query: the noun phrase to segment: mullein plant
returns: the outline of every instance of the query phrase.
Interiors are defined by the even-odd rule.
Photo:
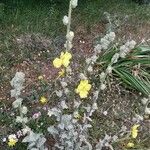
[[[71,114],[65,113],[63,112],[70,108],[70,104],[66,102],[71,98],[69,97],[70,91],[68,84],[70,84],[72,76],[72,70],[70,66],[69,66],[71,61],[72,55],[70,51],[72,47],[72,41],[74,37],[73,31],[70,31],[71,19],[71,14],[73,9],[77,6],[78,2],[77,0],[70,0],[68,16],[64,16],[63,22],[67,27],[66,42],[63,46],[67,49],[63,52],[61,52],[60,56],[54,59],[53,63],[54,67],[62,70],[58,74],[57,80],[61,86],[61,89],[55,90],[56,95],[61,99],[60,103],[56,107],[48,109],[48,116],[50,117],[55,116],[57,123],[49,126],[47,130],[53,137],[57,141],[54,146],[55,149],[70,150],[88,149],[91,150],[93,149],[91,145],[88,140],[88,129],[93,126],[89,123],[93,120],[91,117],[94,111],[98,109],[96,101],[98,97],[98,92],[96,91],[93,96],[94,102],[92,105],[88,104],[85,107],[82,103],[79,98],[83,99],[88,98],[92,86],[90,82],[84,74],[79,75],[80,77],[80,82],[73,91],[74,92],[72,101],[71,102],[73,110]],[[42,133],[34,133],[31,128],[26,125],[26,123],[31,120],[24,116],[27,114],[27,107],[23,106],[22,103],[23,99],[19,98],[21,91],[23,88],[23,82],[25,81],[24,77],[25,77],[24,73],[20,72],[16,73],[15,77],[12,79],[11,84],[15,89],[11,91],[11,95],[17,99],[13,104],[14,108],[18,108],[20,112],[20,116],[18,116],[16,120],[18,123],[22,123],[23,129],[21,130],[24,137],[22,141],[24,143],[28,143],[27,149],[32,150],[48,150],[45,146],[46,139]],[[9,140],[8,145],[15,146],[17,139],[14,138]],[[47,99],[43,96],[38,100],[43,104],[47,103]],[[84,113],[81,116],[80,111],[81,107],[85,109]],[[14,87],[14,82],[19,85]],[[79,95],[77,99],[75,98],[77,93]],[[43,79],[42,77],[39,77],[39,81]],[[82,123],[79,123],[79,120],[82,120]]]
[[[70,94],[70,90],[68,86],[68,81],[73,82],[71,81],[72,77],[72,70],[70,66],[69,66],[72,56],[70,52],[70,51],[72,47],[73,46],[72,41],[74,37],[74,32],[70,31],[71,19],[71,14],[73,9],[77,6],[78,2],[77,0],[71,0],[69,5],[69,9],[68,16],[64,16],[63,20],[63,24],[67,26],[66,43],[65,42],[64,46],[66,49],[66,51],[61,53],[60,57],[55,58],[53,62],[54,67],[64,69],[65,67],[66,75],[63,79],[59,78],[60,85],[62,90],[56,91],[56,95],[62,100],[58,106],[48,110],[48,116],[50,117],[55,116],[58,123],[59,124],[53,125],[48,127],[48,131],[56,140],[57,141],[54,147],[60,149],[72,150],[87,149],[92,150],[92,145],[89,143],[88,138],[88,128],[92,127],[90,123],[88,123],[92,121],[91,117],[94,111],[97,110],[97,105],[96,101],[98,97],[98,93],[96,91],[94,95],[95,102],[91,105],[83,106],[82,102],[74,97],[72,97],[73,106],[70,106],[74,109],[73,110],[72,114],[64,114],[64,111],[68,109],[70,105],[66,103],[67,98],[70,99],[69,94]],[[79,95],[80,98],[83,99],[87,98],[92,87],[89,80],[82,74],[80,77],[80,82],[76,87],[76,89],[74,89],[74,92]],[[82,117],[80,113],[80,108],[82,108],[82,106],[85,110],[85,111]],[[66,100],[63,96],[63,93],[66,97]],[[79,123],[79,120],[82,120],[82,123]]]
[[[119,46],[115,44],[113,45],[116,36],[114,32],[108,32],[100,41],[94,48],[94,52],[92,56],[86,59],[86,65],[81,73],[73,73],[71,66],[72,57],[71,51],[73,44],[74,32],[70,30],[71,24],[71,16],[73,9],[77,7],[78,3],[78,0],[70,0],[69,7],[68,15],[63,17],[63,24],[67,26],[66,41],[64,45],[64,49],[58,57],[53,60],[53,65],[58,71],[58,75],[52,84],[54,88],[51,93],[50,98],[55,94],[54,98],[58,100],[58,104],[51,108],[48,104],[48,100],[43,94],[38,101],[42,104],[42,106],[46,105],[47,117],[50,119],[55,119],[55,123],[49,125],[47,129],[48,133],[52,136],[55,141],[53,149],[68,150],[94,150],[92,149],[101,150],[105,146],[113,149],[111,143],[117,139],[106,134],[103,140],[100,140],[94,147],[89,141],[89,128],[92,128],[92,116],[94,112],[98,109],[97,102],[99,97],[99,93],[107,88],[107,77],[112,74],[112,72],[116,70],[116,66],[120,60],[128,58],[130,54],[136,45],[136,41],[129,41],[119,48]],[[19,97],[23,88],[23,84],[25,80],[25,75],[21,72],[17,72],[14,78],[12,79],[11,84],[14,88],[11,92],[11,97],[15,97],[16,100],[13,103],[13,107],[19,110],[20,115],[16,117],[16,122],[21,123],[23,128],[21,132],[24,137],[22,141],[24,143],[28,143],[27,149],[32,150],[47,150],[46,143],[46,139],[43,133],[35,133],[31,128],[27,126],[27,123],[34,118],[41,116],[40,112],[35,114],[32,118],[27,118],[26,115],[28,110],[26,106],[23,105],[23,99]],[[95,79],[95,71],[94,65],[101,65],[103,70],[98,75],[99,78],[98,87],[96,83],[92,83],[93,75]],[[8,146],[14,146],[18,141],[15,135],[10,135],[8,139]],[[132,134],[137,134],[137,130],[138,126],[133,130]],[[43,76],[38,76],[39,81],[43,80]],[[93,104],[86,102],[88,98]],[[133,147],[133,144],[129,142],[129,146]]]
[[[23,105],[23,99],[19,96],[21,95],[21,91],[23,88],[23,84],[25,81],[25,74],[22,72],[17,72],[14,78],[12,79],[10,83],[11,83],[11,85],[14,89],[11,90],[11,97],[14,97],[15,99],[15,100],[12,105],[14,106],[12,107],[19,110],[19,116],[16,117],[16,121],[17,123],[21,123],[24,127],[25,125],[28,121],[28,118],[24,115],[26,115],[28,110],[26,106]]]
[[[21,141],[24,143],[29,143],[28,148],[30,150],[30,149],[39,150],[47,150],[44,145],[44,144],[46,140],[43,135],[44,134],[39,133],[35,133],[25,124],[27,124],[29,120],[27,116],[26,115],[28,111],[27,107],[23,105],[23,99],[21,97],[21,92],[23,89],[24,88],[23,85],[25,81],[25,74],[22,72],[17,72],[15,75],[15,76],[11,81],[10,83],[13,88],[11,91],[11,95],[12,99],[14,96],[15,100],[12,105],[14,109],[18,109],[19,113],[19,116],[16,117],[16,122],[22,124],[22,128],[19,132],[21,133],[13,134],[8,136],[8,146],[10,147],[14,147],[18,141],[21,136],[24,136],[24,139]]]
[[[11,81],[10,83],[13,88],[11,91],[11,97],[14,98],[15,98],[15,100],[12,105],[14,109],[18,109],[19,113],[19,116],[16,117],[16,122],[19,123],[21,123],[25,128],[25,124],[28,122],[28,118],[24,115],[26,115],[28,110],[26,106],[23,106],[22,101],[23,103],[23,99],[20,97],[22,89],[23,89],[23,84],[25,81],[25,74],[22,72],[17,72],[15,75],[15,76]],[[8,140],[8,144],[10,147],[15,146],[16,142],[17,144],[18,139],[16,135],[15,134],[13,135],[9,135]]]
[[[83,149],[84,150],[90,150],[95,149],[99,150],[106,146],[113,149],[110,143],[115,141],[110,136],[106,135],[104,139],[102,140],[94,147],[92,145],[89,141],[89,136],[88,132],[89,128],[92,128],[91,121],[92,123],[92,116],[94,112],[98,109],[97,102],[99,95],[100,91],[106,89],[105,83],[106,73],[102,72],[100,76],[101,80],[101,84],[96,88],[91,97],[91,91],[93,88],[92,84],[88,78],[89,72],[91,76],[93,72],[93,67],[96,62],[98,58],[98,54],[103,50],[108,49],[109,45],[114,41],[115,37],[115,33],[113,32],[108,33],[105,37],[101,39],[101,44],[97,45],[94,50],[95,50],[94,54],[89,58],[87,58],[86,62],[86,66],[82,73],[79,74],[79,83],[76,87],[73,92],[73,97],[70,96],[71,92],[71,87],[68,87],[73,84],[73,76],[74,74],[70,66],[70,61],[72,57],[70,51],[72,47],[72,42],[74,35],[73,31],[70,31],[71,17],[71,13],[73,8],[77,7],[77,1],[71,0],[70,3],[68,16],[64,16],[63,21],[64,25],[67,25],[67,33],[66,38],[67,40],[64,46],[66,48],[66,52],[62,52],[60,56],[54,59],[53,64],[55,68],[65,69],[65,75],[62,79],[60,75],[58,76],[61,78],[57,78],[59,82],[59,89],[61,85],[61,89],[56,90],[56,94],[60,99],[60,103],[55,107],[48,110],[48,116],[51,117],[55,116],[58,123],[54,125],[49,126],[47,130],[53,137],[57,141],[54,146],[56,149],[77,150]],[[92,104],[87,104],[89,103],[84,104],[83,101],[85,99],[90,99],[92,100]],[[72,109],[72,113],[66,114],[65,111],[71,107]],[[110,73],[110,69],[108,66],[107,72]],[[85,109],[83,113],[80,112],[81,109]],[[71,98],[71,103],[70,101]]]
[[[74,37],[74,32],[70,30],[71,22],[71,17],[72,11],[75,7],[76,9],[77,3],[78,5],[78,0],[71,0],[69,4],[69,9],[67,17],[66,14],[63,18],[63,24],[67,26],[66,42],[64,45],[65,49],[66,48],[65,52],[61,52],[61,54],[59,58],[55,58],[55,60],[53,62],[54,67],[59,68],[63,66],[64,67],[68,67],[70,62],[70,60],[72,57],[71,53],[69,52],[73,46],[72,42]]]

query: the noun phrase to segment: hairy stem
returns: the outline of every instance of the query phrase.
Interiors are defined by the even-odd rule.
[[[72,8],[71,4],[72,0],[70,0],[69,6],[68,17],[69,23],[68,21],[67,30],[67,34],[69,34],[71,25],[71,18]],[[70,51],[69,44],[69,40],[67,38],[66,45],[66,51]]]

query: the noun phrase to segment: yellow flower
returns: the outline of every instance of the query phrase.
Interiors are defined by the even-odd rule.
[[[136,138],[138,134],[138,129],[137,128],[141,125],[137,124],[135,126],[134,124],[132,128],[131,129],[131,134],[132,138]]]
[[[130,142],[127,144],[127,148],[133,148],[134,147],[134,143]]]
[[[11,138],[10,138],[8,142],[8,145],[11,147],[15,146],[17,142],[17,139]]]
[[[54,67],[56,68],[60,68],[62,64],[62,60],[58,58],[55,58],[53,62]]]
[[[61,69],[61,72],[60,70],[58,74],[60,75],[58,77],[64,76],[65,72],[65,69]]]
[[[72,56],[69,52],[64,52],[66,53],[62,52],[61,53],[60,59],[62,60],[62,64],[66,67],[68,67],[68,66],[70,62],[70,58],[71,60]]]
[[[63,53],[65,52],[61,52],[60,58],[56,58],[54,59],[53,64],[55,68],[60,68],[63,64],[63,66],[68,67],[68,66],[70,62],[70,60],[72,57],[71,53],[67,52]]]
[[[43,80],[43,76],[38,76],[38,80]]]
[[[48,99],[47,101],[47,97],[46,99],[43,95],[40,99],[40,102],[43,104],[47,103]]]
[[[90,89],[91,89],[91,84],[88,83],[88,80],[81,80],[79,85],[78,86],[76,90],[76,94],[77,92],[80,96],[80,98],[86,98]]]

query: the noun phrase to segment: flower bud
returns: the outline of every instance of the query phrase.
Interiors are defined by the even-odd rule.
[[[62,103],[60,104],[63,110],[64,109],[68,109],[68,106],[67,106],[65,101],[64,100],[60,102]]]
[[[67,83],[67,82],[62,81],[60,82],[62,87],[65,88],[66,88],[68,84]]]
[[[70,50],[73,46],[71,42],[69,40],[68,46],[68,50]],[[67,40],[66,43],[64,45],[65,48],[67,48]]]
[[[143,105],[146,105],[148,101],[148,98],[143,98],[141,101]]]
[[[120,52],[119,55],[121,58],[125,58],[126,57],[126,53],[124,52]]]
[[[91,58],[87,58],[86,61],[87,64],[90,64],[91,62]]]
[[[98,108],[97,103],[93,103],[92,108],[95,110],[99,109]]]
[[[116,36],[114,32],[110,32],[108,35],[108,38],[110,42],[114,41],[114,40]]]
[[[114,64],[115,62],[116,64],[119,58],[119,53],[115,53],[112,58],[111,60],[111,64],[112,62]]]
[[[98,90],[94,92],[93,91],[93,95],[94,99],[98,99],[99,91]]]
[[[27,108],[26,106],[23,106],[21,111],[22,111],[23,114],[27,114],[28,109]]]
[[[26,127],[22,129],[23,135],[25,135],[31,131],[31,130],[27,125]]]
[[[94,54],[91,58],[92,62],[97,62],[95,61],[99,58],[95,55]]]
[[[72,70],[70,66],[69,65],[66,69],[66,72],[69,74],[73,73],[72,72]]]
[[[106,76],[106,75],[103,71],[100,75],[100,80],[103,80],[101,81],[105,80]]]
[[[63,23],[64,25],[68,25],[69,21],[69,20],[68,16],[64,16],[63,19]]]
[[[111,74],[112,72],[112,68],[113,70],[112,66],[109,65],[106,70],[106,73]]]
[[[91,73],[92,71],[93,73],[93,67],[91,66],[89,66],[87,70],[87,71]]]
[[[65,87],[64,92],[67,96],[69,94],[69,90],[70,89],[66,88]]]
[[[146,115],[150,115],[150,108],[146,107],[145,109],[145,113]]]
[[[76,8],[78,4],[78,0],[71,0],[71,4],[72,8]]]
[[[62,97],[62,91],[60,90],[58,91],[56,91],[56,95],[59,97]]]
[[[102,49],[102,46],[99,44],[97,44],[94,49],[95,52],[100,53]]]
[[[131,42],[130,40],[130,43],[129,48],[132,49],[135,47],[136,43],[133,39]]]
[[[105,84],[101,84],[100,89],[102,90],[106,89],[106,85]]]
[[[81,80],[86,80],[88,78],[82,73],[81,74],[80,72],[79,77]]]
[[[67,40],[69,40],[71,42],[73,40],[74,36],[74,32],[70,31],[66,36]]]

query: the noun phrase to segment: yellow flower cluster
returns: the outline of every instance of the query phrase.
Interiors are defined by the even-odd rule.
[[[64,67],[68,67],[68,66],[70,62],[70,60],[72,57],[71,53],[67,52],[63,53],[65,52],[61,52],[60,58],[56,58],[54,59],[53,64],[55,68],[60,68],[63,64]]]
[[[48,101],[46,97],[42,96],[40,99],[40,102],[43,104],[47,103],[47,101]]]
[[[77,92],[80,96],[80,98],[86,98],[88,94],[90,89],[91,89],[91,84],[88,83],[88,80],[81,80],[79,85],[78,86],[76,90],[76,94]]]

